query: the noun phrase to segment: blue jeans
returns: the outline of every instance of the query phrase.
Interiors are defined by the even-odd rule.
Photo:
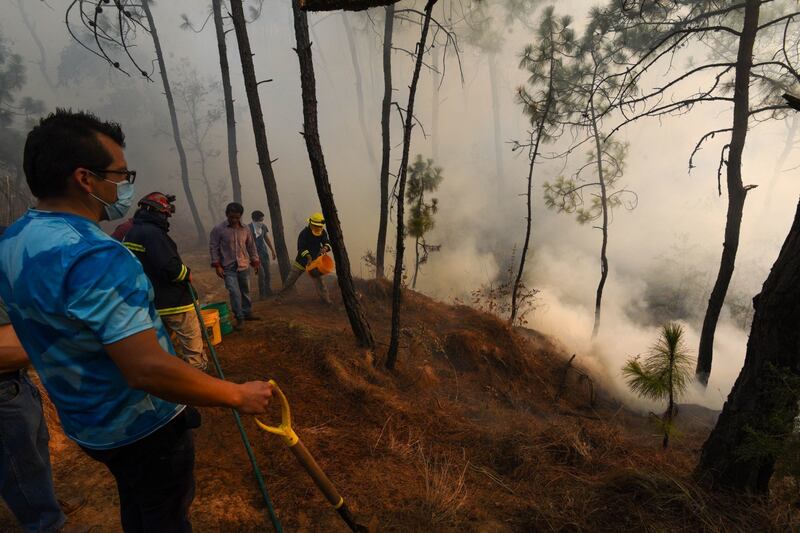
[[[269,265],[269,257],[268,252],[259,250],[258,252],[261,264],[258,274],[259,296],[263,297],[272,295]]]
[[[229,293],[232,310],[236,319],[240,321],[251,314],[251,299],[249,295],[249,270],[237,271],[235,265],[231,268],[226,268],[224,272],[224,279],[225,285]]]
[[[23,371],[15,378],[0,380],[0,494],[26,532],[47,532],[56,531],[64,525],[66,518],[60,508],[55,495],[48,445],[49,435],[43,412],[39,392]]]

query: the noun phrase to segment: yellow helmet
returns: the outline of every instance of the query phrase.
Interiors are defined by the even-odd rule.
[[[308,222],[310,226],[315,226],[320,228],[324,227],[325,223],[324,217],[321,213],[317,212],[312,215],[308,218]]]

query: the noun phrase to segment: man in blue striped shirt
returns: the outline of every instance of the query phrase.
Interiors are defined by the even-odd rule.
[[[117,481],[122,527],[127,532],[191,532],[188,511],[194,495],[194,448],[191,428],[199,426],[199,414],[184,404],[235,408],[244,413],[265,413],[272,387],[263,381],[235,384],[213,378],[177,358],[153,303],[153,289],[142,268],[130,251],[99,229],[98,221],[123,218],[132,201],[135,172],[128,170],[123,150],[125,139],[120,127],[87,113],[58,110],[36,125],[27,137],[23,160],[27,184],[39,203],[5,231],[0,241],[0,297],[6,302],[13,327],[55,405],[65,433],[90,456],[106,465]]]

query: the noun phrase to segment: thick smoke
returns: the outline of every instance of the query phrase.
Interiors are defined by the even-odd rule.
[[[575,153],[566,168],[562,161],[543,161],[534,174],[534,231],[526,284],[540,290],[530,325],[556,337],[619,396],[633,401],[621,380],[620,369],[626,358],[647,351],[665,320],[679,320],[686,324],[688,346],[695,351],[705,304],[719,265],[727,199],[718,195],[716,176],[721,140],[707,145],[688,173],[688,158],[698,138],[708,130],[730,122],[730,105],[710,106],[683,116],[634,124],[619,137],[630,144],[628,166],[620,182],[638,193],[639,205],[635,211],[617,210],[610,231],[609,258],[612,265],[604,299],[602,329],[596,344],[590,343],[596,286],[599,276],[599,230],[578,224],[570,216],[545,210],[541,185],[574,167],[583,155]],[[443,166],[445,179],[438,193],[440,210],[428,242],[443,245],[422,268],[417,288],[443,300],[468,299],[471,290],[498,281],[512,256],[517,260],[524,231],[524,198],[527,157],[511,151],[510,140],[525,139],[529,124],[514,100],[515,89],[527,76],[517,67],[519,51],[533,38],[531,29],[518,24],[503,28],[503,49],[495,55],[504,164],[504,176],[496,177],[489,57],[472,47],[462,45],[463,84],[454,53],[446,57],[446,76],[439,92],[438,165]],[[688,400],[719,408],[742,365],[751,310],[750,300],[759,290],[788,230],[800,186],[795,176],[798,157],[791,155],[773,182],[774,168],[787,136],[787,125],[773,121],[750,130],[744,162],[744,182],[760,185],[748,195],[736,272],[716,340],[716,357],[708,391],[692,391]],[[323,147],[354,272],[370,275],[360,257],[375,249],[378,214],[378,169],[370,162],[358,118],[354,72],[340,13],[311,15]],[[87,108],[122,122],[128,134],[130,166],[140,171],[139,193],[161,188],[179,194],[176,235],[191,242],[192,228],[178,178],[179,174],[160,83],[122,77],[99,60],[70,47],[59,69],[69,81],[50,91],[34,64],[29,63],[26,95],[43,99],[49,107]],[[260,90],[290,248],[295,235],[318,205],[303,140],[298,68],[288,2],[265,2],[262,16],[249,27],[259,79],[273,79]],[[177,73],[179,63],[194,66],[202,78],[218,78],[217,49],[210,23],[200,34],[180,29],[182,12],[200,27],[210,11],[200,2],[177,0],[153,5],[168,65]],[[381,49],[382,10],[349,15],[361,68],[365,119],[374,152],[380,154]],[[228,41],[239,137],[239,159],[247,211],[266,208],[235,42],[230,33]],[[60,5],[30,2],[27,9],[35,18],[54,74],[68,40]],[[425,71],[418,91],[417,114],[421,124],[416,129],[411,154],[432,157],[433,75]],[[397,24],[397,51],[393,54],[395,101],[404,106],[412,63],[404,50],[412,50],[419,31],[415,24]],[[39,55],[12,2],[3,4],[0,31],[26,59]],[[208,142],[222,153],[209,162],[211,177],[223,185],[227,179],[224,118],[210,131]],[[217,221],[208,216],[196,156],[190,155],[191,170],[199,207],[207,227]],[[572,14],[580,28],[593,1],[557,2],[558,12]],[[396,173],[400,154],[400,115],[393,109],[392,171]],[[153,51],[144,33],[138,35],[137,55],[150,59]],[[707,53],[699,47],[686,55]]]

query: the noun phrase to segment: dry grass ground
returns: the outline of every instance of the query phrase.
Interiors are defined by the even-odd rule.
[[[375,355],[355,348],[339,299],[331,309],[318,304],[308,281],[300,280],[298,294],[279,303],[271,299],[255,303],[262,322],[249,322],[245,331],[226,336],[218,352],[229,380],[276,378],[291,401],[297,432],[347,499],[354,512],[362,517],[378,516],[382,531],[524,532],[535,531],[783,531],[800,529],[796,494],[778,489],[770,502],[705,491],[690,476],[699,450],[713,423],[713,413],[686,410],[679,419],[681,435],[670,450],[661,451],[660,440],[645,418],[627,411],[599,391],[593,405],[590,380],[564,370],[568,358],[553,341],[532,331],[513,331],[493,317],[463,306],[447,306],[410,291],[406,297],[403,336],[397,373],[389,374],[371,364],[385,352],[389,331],[389,285],[377,282],[358,282],[358,288],[380,347]],[[197,496],[191,512],[196,531],[265,531],[271,529],[231,414],[224,409],[202,409],[203,425],[197,432]],[[347,531],[279,440],[262,432],[248,416],[244,421],[286,531]],[[63,436],[52,409],[48,407],[56,482],[59,492],[86,495],[89,504],[74,517],[77,523],[97,525],[95,531],[119,531],[116,494],[112,478]],[[195,280],[204,301],[224,299],[222,283],[204,270],[203,256],[197,254]],[[0,508],[0,531],[14,531],[8,511]]]

